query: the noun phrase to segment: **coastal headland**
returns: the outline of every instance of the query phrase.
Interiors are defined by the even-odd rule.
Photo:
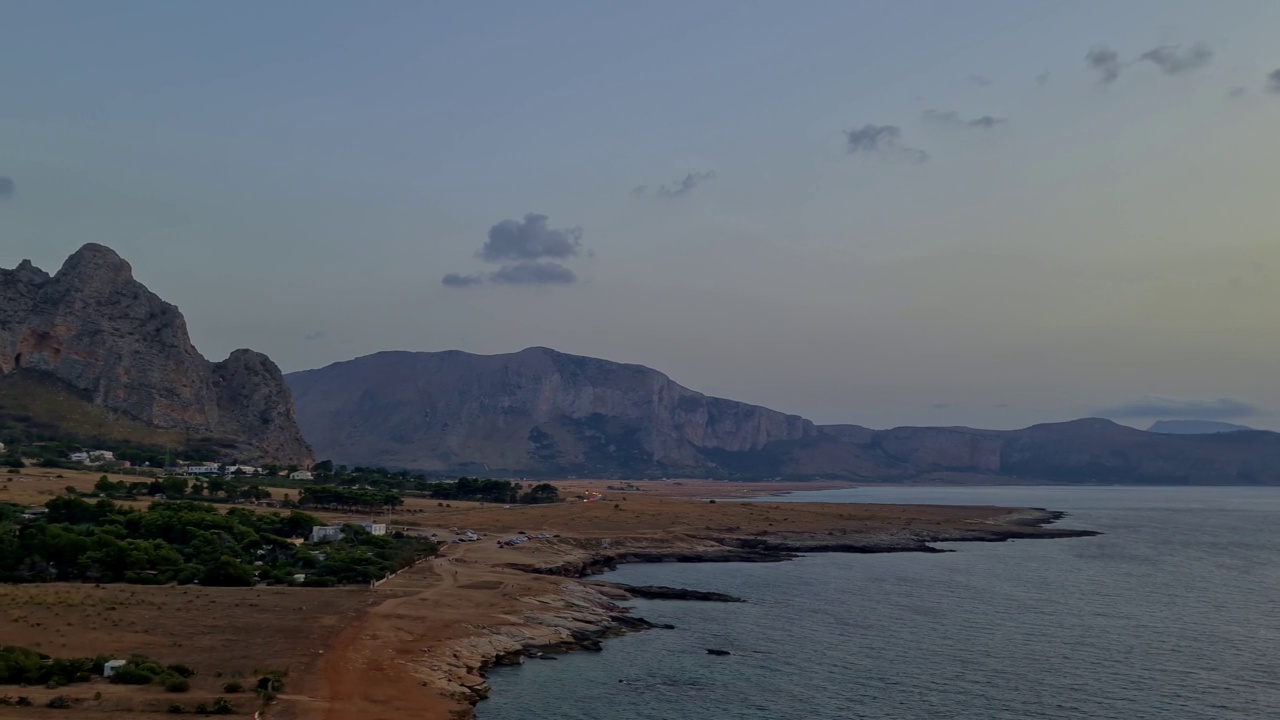
[[[1054,526],[1062,515],[1048,510],[986,507],[770,502],[766,496],[744,503],[725,498],[815,488],[811,486],[687,482],[652,482],[621,486],[601,480],[557,483],[569,501],[550,505],[516,506],[412,499],[381,522],[407,533],[435,534],[444,543],[439,554],[373,587],[353,589],[151,587],[123,585],[49,584],[5,587],[0,632],[7,642],[67,655],[147,653],[169,663],[186,663],[197,670],[188,702],[213,700],[226,680],[271,670],[286,675],[282,692],[261,708],[263,717],[297,720],[458,719],[473,717],[474,705],[490,693],[484,676],[493,666],[547,661],[566,651],[602,651],[606,638],[655,627],[618,604],[632,595],[676,599],[734,601],[701,588],[626,588],[599,576],[620,564],[638,562],[783,562],[807,553],[941,552],[938,542],[1084,537],[1095,533]],[[156,688],[136,688],[95,682],[56,690],[24,689],[38,709],[56,693],[75,695],[70,714],[160,715],[175,698]],[[28,501],[88,479],[36,475],[8,486],[6,501]],[[241,716],[258,708],[252,695],[233,696]],[[31,708],[0,707],[0,717],[26,717]],[[366,520],[327,513],[327,520]],[[454,543],[470,530],[477,540]]]

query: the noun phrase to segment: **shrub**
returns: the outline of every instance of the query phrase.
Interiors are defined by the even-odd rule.
[[[167,712],[171,714],[181,714],[185,713],[185,708],[183,705],[176,703],[168,705]]]
[[[204,703],[200,703],[195,707],[194,712],[197,714],[205,715],[210,714],[207,707]]]
[[[176,693],[184,693],[190,691],[190,682],[185,678],[174,676],[170,676],[164,683],[164,688],[167,692]]]
[[[216,697],[210,710],[211,714],[222,715],[227,715],[235,713],[234,708],[230,702],[224,697]]]
[[[183,678],[188,678],[196,674],[194,670],[184,664],[179,663],[167,666],[168,671]]]
[[[57,695],[47,702],[47,708],[58,709],[67,709],[71,707],[71,701],[66,695]]]
[[[156,677],[153,673],[148,672],[133,664],[127,664],[116,669],[109,681],[116,684],[135,685],[145,685],[154,682]]]
[[[231,681],[223,685],[223,691],[229,694],[239,693],[243,691],[243,685],[238,681]]]

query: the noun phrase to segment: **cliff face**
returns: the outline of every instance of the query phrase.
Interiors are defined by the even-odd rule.
[[[424,353],[387,352],[287,376],[298,408],[299,423],[321,456],[346,464],[381,464],[438,471],[505,472],[516,474],[593,473],[633,475],[720,474],[716,453],[752,453],[774,443],[799,440],[817,434],[813,424],[800,417],[695,393],[650,368],[564,354],[544,348],[532,348],[509,355],[481,356],[458,352]]]
[[[108,248],[91,243],[78,250],[53,277],[25,261],[13,270],[0,270],[0,373],[33,372],[52,376],[83,396],[86,401],[157,429],[172,430],[225,441],[229,453],[250,462],[304,463],[311,453],[295,424],[290,398],[279,369],[267,357],[243,349],[216,366],[203,358],[190,342],[185,321],[177,308],[161,300],[133,278],[130,265]]]

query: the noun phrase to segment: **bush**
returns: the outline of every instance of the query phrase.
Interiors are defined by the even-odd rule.
[[[207,707],[204,703],[200,703],[195,707],[194,712],[197,714],[205,715],[210,714]]]
[[[48,701],[47,706],[48,708],[57,709],[67,709],[71,707],[71,701],[66,695],[58,695]]]
[[[144,685],[152,683],[156,680],[156,676],[132,664],[127,664],[116,669],[110,679],[110,683],[130,685]]]
[[[183,705],[176,703],[168,705],[167,712],[171,714],[181,714],[185,713],[185,708]]]
[[[167,692],[176,693],[184,693],[190,691],[190,684],[188,680],[184,678],[176,676],[170,676],[164,683],[164,688]]]
[[[233,714],[235,711],[231,703],[225,697],[216,697],[212,707],[210,710],[211,714],[222,715],[226,715]]]
[[[196,674],[194,670],[184,664],[179,663],[167,666],[168,671],[183,678],[189,678]]]
[[[243,691],[243,685],[238,681],[231,681],[223,685],[223,691],[229,694],[239,693]]]

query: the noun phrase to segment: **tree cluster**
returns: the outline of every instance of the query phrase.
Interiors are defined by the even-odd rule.
[[[82,581],[148,584],[195,583],[210,586],[251,586],[259,583],[294,584],[294,577],[303,574],[310,585],[367,584],[436,551],[433,543],[414,538],[373,536],[358,526],[347,526],[341,539],[325,545],[322,552],[289,540],[306,536],[319,521],[305,512],[261,513],[237,507],[220,514],[212,504],[187,501],[156,502],[140,512],[104,499],[92,503],[77,497],[60,496],[46,503],[47,514],[28,521],[13,517],[12,510],[0,514],[0,582]]]

